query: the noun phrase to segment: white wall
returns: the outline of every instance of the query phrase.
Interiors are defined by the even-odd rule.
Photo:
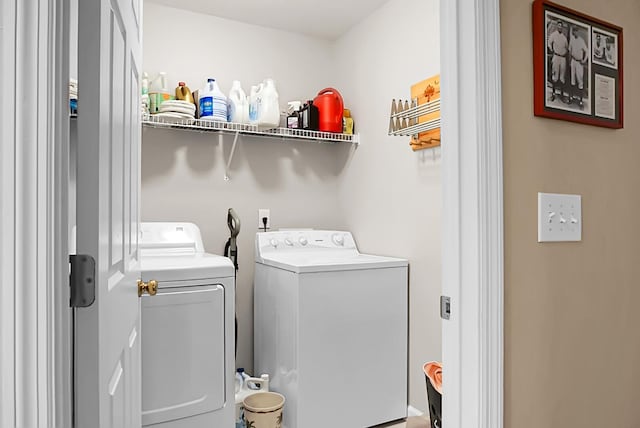
[[[330,42],[314,38],[197,13],[172,8],[156,4],[144,2],[144,70],[152,74],[161,71],[167,71],[171,88],[177,86],[178,80],[186,81],[191,90],[202,88],[208,77],[216,78],[223,92],[228,94],[233,79],[240,80],[247,94],[251,86],[270,76],[275,79],[282,106],[286,106],[286,101],[308,97],[312,98],[321,89],[335,83],[329,78],[334,74],[328,58],[332,47]]]
[[[226,136],[222,147],[218,144],[218,135],[144,128],[142,155],[142,221],[165,220],[196,222],[202,230],[205,248],[210,252],[221,254],[229,234],[226,223],[227,208],[233,207],[240,217],[242,224],[238,242],[240,269],[238,273],[236,305],[239,325],[239,340],[237,364],[252,373],[253,361],[253,288],[254,240],[257,225],[257,208],[271,208],[272,228],[292,227],[342,228],[344,224],[338,198],[338,178],[354,146],[347,145],[328,145],[246,137],[240,141],[230,171],[231,181],[224,182],[224,166],[228,159],[232,138]],[[174,88],[178,79],[186,81],[192,90],[202,86],[209,76],[219,80],[222,90],[227,94],[233,79],[240,79],[245,89],[267,77],[274,77],[282,106],[287,100],[313,97],[318,90],[336,83],[329,78],[331,45],[327,42],[283,32],[152,4],[145,2],[144,23],[144,70],[151,72],[166,71]]]
[[[425,381],[421,366],[429,360],[441,360],[441,322],[439,316],[439,296],[441,292],[441,165],[439,148],[414,152],[409,148],[408,137],[387,137],[391,99],[410,98],[410,85],[440,73],[439,0],[391,0],[340,39],[335,46],[336,64],[350,64],[339,76],[338,85],[351,110],[363,142],[343,171],[340,183],[340,198],[347,227],[353,232],[361,249],[366,252],[404,257],[410,259],[410,358],[409,362],[410,404],[426,412]]]
[[[144,129],[142,163],[142,220],[190,220],[201,226],[205,245],[209,252],[221,253],[228,234],[225,222],[227,208],[234,207],[243,221],[239,243],[240,263],[237,304],[240,333],[237,365],[252,370],[252,321],[253,244],[258,208],[271,208],[273,227],[350,228],[363,251],[410,259],[410,403],[426,412],[425,382],[421,369],[423,362],[441,359],[441,325],[439,320],[441,193],[439,149],[412,152],[405,137],[387,137],[387,129],[391,98],[409,97],[409,86],[439,72],[439,0],[391,0],[337,41],[330,42],[152,4],[145,2],[144,31],[144,69],[149,72],[167,71],[172,85],[184,79],[192,90],[202,86],[208,76],[219,80],[224,92],[228,92],[233,78],[241,80],[245,89],[266,77],[276,78],[282,107],[290,99],[310,98],[326,85],[339,88],[353,114],[362,143],[357,150],[348,145],[324,145],[245,138],[239,147],[231,169],[232,181],[223,182],[224,164],[228,158],[231,141],[228,137],[221,148],[216,135]]]

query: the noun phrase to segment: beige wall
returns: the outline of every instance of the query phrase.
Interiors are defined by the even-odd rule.
[[[637,221],[640,210],[640,120],[640,77],[636,69],[640,64],[640,2],[633,0],[564,0],[563,4],[624,27],[625,103],[625,129],[613,130],[534,117],[532,111],[531,0],[501,0],[502,21],[505,223],[505,428],[640,427],[640,263],[640,225]],[[537,243],[537,191],[582,194],[583,240],[578,243]]]

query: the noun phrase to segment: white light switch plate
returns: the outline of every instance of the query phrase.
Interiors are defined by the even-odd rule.
[[[581,209],[581,195],[576,195],[560,194],[538,193],[538,242],[570,242],[581,241],[582,222]]]

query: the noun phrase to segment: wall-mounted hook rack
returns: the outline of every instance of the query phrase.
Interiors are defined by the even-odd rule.
[[[438,75],[411,86],[411,103],[407,100],[392,100],[388,135],[395,136],[411,136],[410,145],[414,151],[434,147],[440,145],[440,79]]]

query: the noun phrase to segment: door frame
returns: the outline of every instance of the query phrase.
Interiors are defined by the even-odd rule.
[[[500,34],[500,0],[441,0],[441,52],[443,196],[443,273],[443,294],[451,297],[451,319],[443,322],[443,418],[447,427],[503,428],[503,318],[504,314],[503,195],[501,67]]]
[[[0,0],[0,76],[7,87],[16,89],[16,97],[5,96],[0,103],[0,209],[0,281],[0,412],[0,426],[44,428],[71,426],[71,403],[64,397],[71,397],[71,312],[69,308],[67,231],[68,147],[69,116],[68,87],[69,50],[67,0],[56,2],[49,0],[24,1]]]
[[[0,0],[1,22],[0,69],[4,82],[12,82],[23,91],[19,98],[4,97],[0,103],[1,142],[0,207],[8,203],[10,215],[0,217],[0,278],[6,286],[0,287],[0,347],[14,351],[0,353],[0,426],[60,427],[71,426],[71,311],[68,306],[67,219],[68,124],[67,83],[69,56],[69,2]],[[443,98],[442,102],[443,164],[443,291],[452,298],[452,320],[443,322],[443,359],[445,363],[443,412],[448,427],[503,428],[503,230],[500,23],[499,0],[447,0],[441,2],[441,58]]]

